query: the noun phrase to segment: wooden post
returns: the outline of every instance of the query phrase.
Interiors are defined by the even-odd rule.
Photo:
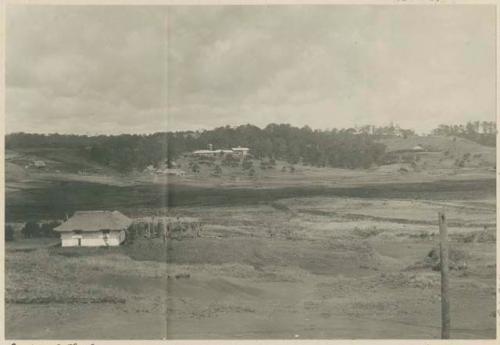
[[[440,245],[440,258],[441,280],[441,307],[442,317],[441,315],[442,322],[441,339],[450,339],[450,325],[449,302],[449,279],[448,275],[449,271],[449,255],[447,235],[447,226],[445,214],[444,212],[439,212]]]
[[[167,234],[166,225],[164,221],[162,219],[161,226],[161,230],[163,242],[165,245],[166,241],[166,238]]]

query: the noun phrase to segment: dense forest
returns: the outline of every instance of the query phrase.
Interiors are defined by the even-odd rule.
[[[258,159],[275,159],[284,160],[292,164],[299,163],[321,167],[325,166],[347,168],[365,168],[380,162],[385,153],[385,146],[376,139],[394,136],[406,137],[416,135],[412,130],[404,129],[392,124],[384,127],[366,126],[346,129],[314,130],[306,126],[301,128],[295,127],[288,124],[271,124],[262,129],[256,126],[250,125],[218,127],[212,130],[196,131],[162,132],[146,135],[133,135],[127,134],[111,136],[99,136],[13,133],[6,136],[6,149],[41,147],[51,147],[76,149],[88,159],[108,167],[124,172],[143,169],[149,165],[164,161],[173,161],[181,155],[195,150],[207,148],[210,143],[216,149],[224,149],[238,146],[249,147],[253,156]],[[494,122],[477,123],[455,126],[441,125],[431,133],[437,135],[451,135],[463,137],[486,145],[495,146],[496,126]]]

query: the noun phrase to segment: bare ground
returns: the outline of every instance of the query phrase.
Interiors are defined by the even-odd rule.
[[[427,256],[437,242],[437,210],[446,209],[450,225],[449,230],[452,249],[463,252],[456,270],[451,271],[452,338],[495,338],[495,232],[496,224],[494,199],[436,201],[432,200],[373,199],[312,197],[284,199],[263,205],[177,208],[175,214],[196,215],[206,224],[201,238],[170,241],[166,248],[161,241],[138,241],[133,245],[110,251],[97,250],[69,257],[52,248],[40,248],[33,252],[6,250],[6,334],[9,339],[26,338],[171,339],[224,338],[237,339],[310,338],[438,338],[440,333],[440,275],[426,264]]]

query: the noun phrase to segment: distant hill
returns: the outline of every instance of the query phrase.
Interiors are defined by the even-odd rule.
[[[145,135],[132,135],[100,136],[96,137],[52,134],[48,135],[20,133],[6,135],[6,148],[12,150],[46,148],[50,150],[59,149],[74,149],[78,156],[120,172],[142,171],[147,166],[163,161],[177,159],[183,154],[211,146],[215,149],[226,149],[239,146],[249,148],[252,156],[258,159],[272,158],[294,164],[301,162],[317,167],[366,168],[377,163],[384,153],[384,146],[375,142],[374,137],[367,133],[358,133],[353,129],[313,130],[308,127],[299,128],[286,124],[271,124],[263,128],[251,125],[244,125],[236,127],[227,126],[195,133],[191,132],[168,132]]]
[[[451,136],[435,136],[411,136],[406,138],[400,137],[385,138],[378,141],[386,146],[386,156],[390,155],[394,152],[406,150],[410,150],[416,146],[422,147],[425,151],[415,156],[407,156],[406,164],[415,161],[417,166],[424,167],[428,169],[436,168],[467,167],[494,167],[496,164],[496,148],[482,145],[467,139]]]
[[[448,152],[455,155],[474,154],[481,154],[491,162],[495,162],[496,158],[496,149],[493,147],[485,146],[464,138],[443,136],[413,136],[405,138],[398,137],[382,139],[378,141],[386,146],[386,152],[410,149],[418,145],[419,145],[428,151],[441,152]]]
[[[129,134],[102,136],[14,133],[6,136],[6,149],[12,152],[16,152],[23,157],[7,159],[12,163],[16,163],[16,158],[21,165],[38,157],[47,161],[49,168],[71,172],[87,171],[91,172],[103,170],[110,172],[125,173],[142,170],[151,165],[157,166],[161,162],[174,162],[187,153],[210,147],[217,149],[228,149],[239,146],[249,148],[251,157],[260,160],[280,160],[290,164],[301,164],[316,167],[346,168],[351,169],[368,168],[387,163],[387,153],[420,145],[427,152],[442,153],[442,158],[434,154],[432,159],[459,167],[493,165],[495,161],[495,147],[485,146],[464,138],[465,134],[474,138],[495,135],[477,132],[474,126],[459,126],[456,131],[460,136],[452,136],[444,130],[442,134],[430,136],[418,136],[409,130],[403,130],[396,126],[376,128],[372,126],[358,128],[314,130],[306,126],[300,128],[285,124],[270,124],[263,129],[249,124],[235,127],[226,126],[204,131],[159,132],[147,135],[133,135]]]
[[[6,150],[7,176],[9,171],[13,172],[17,175],[24,171],[36,170],[47,171],[56,171],[74,173],[82,172],[89,173],[93,173],[112,172],[112,170],[101,165],[89,159],[81,149],[68,148],[42,147],[40,148],[21,148]],[[42,161],[45,166],[40,168],[34,166],[34,161]]]

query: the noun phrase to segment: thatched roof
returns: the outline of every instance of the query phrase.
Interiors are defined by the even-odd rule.
[[[128,228],[132,222],[132,220],[121,213],[117,211],[77,211],[73,216],[64,223],[53,230],[61,232],[78,230],[83,231],[117,230],[123,230]]]

